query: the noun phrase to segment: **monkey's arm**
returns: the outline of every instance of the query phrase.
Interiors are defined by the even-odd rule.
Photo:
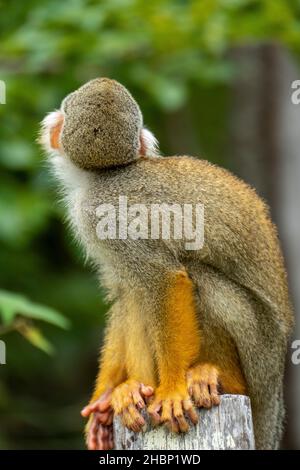
[[[149,377],[149,371],[145,371],[147,376],[138,375],[134,365],[138,364],[141,371],[140,361],[147,368],[146,358],[138,354],[137,345],[142,341],[141,332],[134,321],[127,329],[126,314],[125,298],[113,305],[109,313],[109,319],[102,351],[99,370],[94,391],[90,403],[82,411],[82,415],[89,418],[86,428],[86,442],[89,450],[107,450],[113,448],[113,431],[112,427],[113,413],[116,409],[111,401],[117,404],[120,400],[127,405],[119,411],[126,423],[133,414],[128,412],[129,397],[133,398],[141,408],[144,400],[153,393],[153,388],[144,386],[138,379]],[[137,409],[135,414],[143,425],[142,418]],[[143,350],[140,346],[141,354]]]
[[[186,374],[189,367],[194,364],[199,354],[200,342],[200,335],[197,322],[193,288],[192,282],[184,270],[167,273],[157,291],[152,293],[153,297],[152,304],[151,321],[152,334],[155,346],[159,378],[159,385],[155,393],[155,397],[148,410],[155,422],[165,422],[168,427],[174,431],[185,431],[189,428],[183,412],[186,412],[194,423],[198,419],[188,393],[186,379]]]
[[[139,302],[139,294],[130,288],[123,292],[123,301],[124,311],[122,317],[123,328],[126,332],[126,336],[125,340],[126,346],[125,358],[126,366],[126,380],[121,384],[115,388],[112,394],[112,407],[115,413],[121,416],[123,424],[130,429],[139,432],[145,423],[144,419],[140,412],[145,407],[147,400],[153,393],[153,389],[156,384],[154,358],[150,343],[150,339],[145,327],[145,317],[144,312]]]
[[[116,302],[111,308],[109,312],[109,320],[106,332],[100,360],[100,366],[94,391],[89,404],[82,411],[82,416],[89,418],[85,431],[86,435],[86,442],[89,450],[107,450],[113,448],[113,441],[111,397],[112,391],[117,385],[123,381],[126,375],[125,362],[125,352],[124,335],[120,320],[121,308],[120,302]]]
[[[122,311],[121,302],[117,301],[111,308],[108,315],[109,319],[100,358],[100,365],[94,391],[91,398],[91,404],[95,401],[107,390],[111,390],[122,382],[126,376],[125,353],[125,342],[123,324],[121,320]]]

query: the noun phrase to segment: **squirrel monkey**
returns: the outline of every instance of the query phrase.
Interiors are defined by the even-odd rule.
[[[112,426],[113,412],[121,415],[124,425],[137,432],[145,425],[141,410],[146,407],[154,423],[162,423],[175,432],[187,432],[189,423],[198,421],[195,406],[208,408],[220,403],[220,393],[248,394],[251,399],[256,445],[260,449],[273,449],[279,446],[284,415],[283,392],[283,378],[286,349],[293,322],[292,308],[289,301],[286,274],[275,227],[270,220],[268,209],[252,188],[225,170],[202,160],[189,157],[159,157],[154,136],[144,128],[141,111],[130,93],[117,81],[98,77],[64,98],[60,110],[49,114],[42,123],[41,140],[56,174],[62,184],[70,225],[98,270],[100,279],[112,303],[100,363],[100,370],[90,404],[83,409],[82,415],[89,418],[86,434],[88,449],[108,449],[113,447]],[[139,237],[111,236],[109,230],[106,238],[98,235],[99,207],[105,205],[109,217],[119,203],[120,195],[127,198],[128,208],[141,203],[147,208],[163,203],[183,206],[187,204],[202,204],[204,208],[204,242],[201,249],[187,250],[184,239],[175,236]],[[117,228],[121,226],[123,214],[115,211]]]

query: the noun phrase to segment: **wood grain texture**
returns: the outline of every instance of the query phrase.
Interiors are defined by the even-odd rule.
[[[143,432],[139,433],[135,433],[123,427],[119,418],[115,416],[114,423],[114,431],[115,449],[120,450],[229,450],[250,450],[255,448],[250,400],[248,397],[239,395],[223,395],[221,399],[220,405],[209,410],[202,409],[198,411],[199,415],[199,423],[195,426],[191,426],[189,432],[185,434],[177,435],[171,433],[163,427],[159,427],[154,429],[147,423]]]

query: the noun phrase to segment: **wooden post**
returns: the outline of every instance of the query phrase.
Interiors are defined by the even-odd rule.
[[[255,448],[250,400],[248,397],[239,395],[222,395],[220,406],[207,410],[203,409],[199,410],[199,423],[195,426],[191,426],[189,432],[185,434],[176,435],[171,433],[163,427],[153,428],[147,423],[143,432],[139,433],[135,433],[123,427],[118,416],[114,420],[114,438],[116,450],[225,450],[250,450]]]

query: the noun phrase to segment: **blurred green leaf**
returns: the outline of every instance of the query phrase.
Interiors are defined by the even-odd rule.
[[[46,353],[50,355],[54,355],[54,348],[52,344],[44,337],[41,331],[37,328],[33,326],[30,326],[25,324],[20,328],[18,328],[18,331],[34,346]]]
[[[17,315],[30,318],[36,320],[41,320],[52,324],[61,328],[67,329],[70,325],[69,321],[54,309],[32,302],[22,295],[0,290],[0,314],[2,317],[4,326],[12,323]]]

